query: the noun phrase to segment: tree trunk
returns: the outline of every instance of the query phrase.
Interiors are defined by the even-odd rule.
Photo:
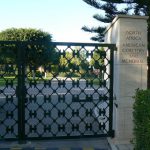
[[[32,77],[34,81],[35,79],[35,70],[32,70]]]
[[[45,73],[44,71],[44,77],[46,80],[47,75],[46,71]]]

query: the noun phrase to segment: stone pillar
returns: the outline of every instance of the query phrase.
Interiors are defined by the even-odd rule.
[[[118,15],[107,29],[105,33],[105,43],[112,43],[117,45],[117,51],[115,52],[114,65],[114,111],[113,127],[115,131],[115,138],[112,140],[117,144],[125,144],[130,143],[133,137],[133,118],[132,114],[133,110],[132,108],[134,101],[133,97],[135,94],[135,90],[139,88],[140,89],[147,89],[147,22],[148,16],[136,16]]]

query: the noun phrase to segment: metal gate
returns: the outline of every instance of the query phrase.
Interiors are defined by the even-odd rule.
[[[113,136],[114,132],[112,128],[113,115],[113,54],[115,49],[115,45],[111,44],[76,43],[60,43],[54,42],[50,43],[38,42],[7,42],[1,41],[0,44],[0,139],[16,139],[20,140],[33,139],[69,138],[84,137],[96,137]],[[49,47],[48,52],[45,47],[48,45]]]

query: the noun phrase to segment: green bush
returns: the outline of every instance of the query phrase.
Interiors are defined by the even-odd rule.
[[[135,150],[150,150],[150,90],[137,90],[136,93],[135,98],[135,102],[133,107],[134,111],[133,110],[134,124],[134,138]]]
[[[66,77],[71,78],[80,77],[80,74],[78,73],[70,72],[66,74]]]
[[[35,76],[41,78],[43,75],[44,77],[44,72],[36,71],[35,74]]]

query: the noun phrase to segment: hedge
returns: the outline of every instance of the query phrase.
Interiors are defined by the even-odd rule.
[[[134,138],[135,150],[150,150],[150,90],[137,90],[134,99],[135,97],[135,102],[133,107],[134,111],[133,110],[133,115],[134,121],[133,119],[134,125]]]

